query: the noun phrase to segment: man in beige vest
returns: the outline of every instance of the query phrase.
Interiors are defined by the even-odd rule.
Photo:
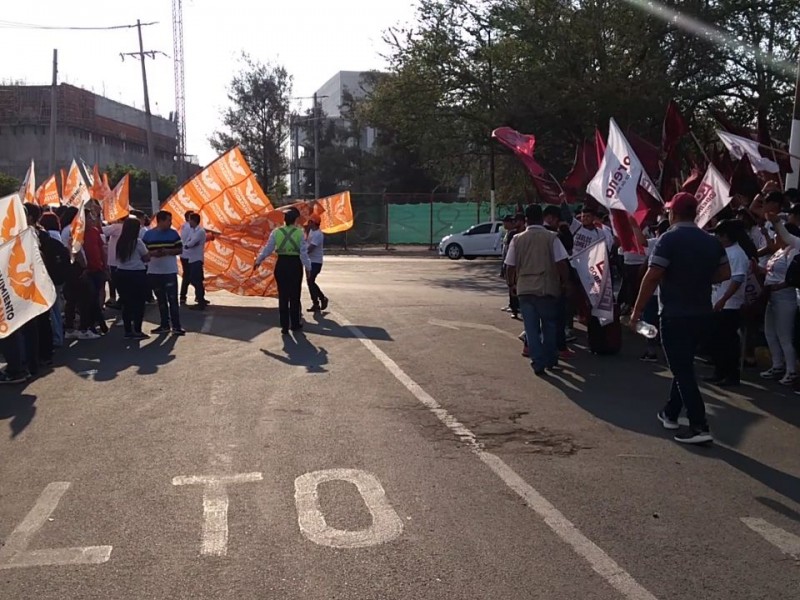
[[[546,369],[557,369],[558,356],[557,345],[558,299],[565,292],[568,276],[568,254],[556,234],[544,228],[542,206],[529,204],[525,211],[527,229],[513,238],[505,258],[507,279],[510,286],[515,287],[519,301],[533,369],[536,374],[541,376],[546,374]]]

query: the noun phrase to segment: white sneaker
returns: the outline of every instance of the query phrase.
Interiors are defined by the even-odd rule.
[[[785,375],[785,368],[781,367],[772,367],[767,370],[760,373],[760,377],[764,379],[776,379],[781,377]]]
[[[99,339],[103,336],[88,330],[86,331],[81,331],[77,333],[76,339],[81,340],[94,340]]]
[[[778,382],[782,385],[787,385],[785,386],[793,385],[797,377],[797,373],[791,373],[787,372],[783,378]]]

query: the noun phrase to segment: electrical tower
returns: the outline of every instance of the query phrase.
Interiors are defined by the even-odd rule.
[[[185,97],[184,56],[183,25],[183,17],[182,0],[172,0],[173,42],[175,101],[176,118],[178,138],[177,148],[178,170],[177,176],[179,185],[186,179],[185,164],[187,159],[186,136]]]

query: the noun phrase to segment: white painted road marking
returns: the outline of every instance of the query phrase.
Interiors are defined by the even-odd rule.
[[[431,319],[427,322],[432,325],[455,330],[462,328],[474,329],[494,332],[519,342],[518,336],[491,325],[481,323],[477,323],[458,321],[454,321],[434,319]]]
[[[37,500],[34,506],[21,523],[14,530],[0,549],[0,570],[21,567],[102,564],[109,560],[113,546],[93,546],[51,549],[27,550],[33,535],[35,535],[55,510],[61,498],[70,486],[70,482],[53,482],[48,485]]]
[[[320,545],[336,548],[359,548],[386,543],[396,538],[403,532],[403,522],[388,502],[384,490],[377,478],[371,474],[360,470],[350,469],[332,469],[307,473],[295,479],[295,498],[300,530],[307,539]],[[335,529],[328,525],[320,509],[318,493],[318,487],[322,482],[343,481],[353,484],[358,490],[372,517],[372,525],[364,530],[352,531]]]
[[[561,512],[498,457],[484,450],[474,433],[456,419],[419,385],[412,379],[387,355],[381,350],[356,327],[340,314],[332,313],[335,318],[352,332],[361,342],[386,368],[394,377],[456,435],[507,485],[519,495],[534,512],[540,516],[552,531],[573,548],[576,553],[587,561],[592,568],[628,600],[656,600],[655,596],[641,585],[598,546],[579,531]]]
[[[227,555],[228,529],[228,511],[229,501],[227,491],[227,485],[262,481],[262,474],[258,472],[220,476],[180,476],[173,478],[172,484],[176,486],[193,485],[204,485],[203,504],[203,510],[204,518],[201,548],[201,554],[211,556],[223,556]]]
[[[745,517],[740,519],[744,524],[775,546],[785,554],[789,555],[800,561],[800,538],[760,518],[749,518]]]

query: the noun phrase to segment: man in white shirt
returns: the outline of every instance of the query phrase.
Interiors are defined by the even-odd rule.
[[[746,226],[739,220],[723,220],[716,227],[715,234],[725,248],[730,268],[731,275],[730,279],[714,285],[712,289],[712,302],[714,313],[712,324],[712,331],[710,336],[715,373],[708,381],[719,386],[734,386],[740,384],[740,342],[738,330],[740,325],[740,313],[745,301],[745,284],[750,268],[750,260],[736,240],[747,235]]]
[[[614,242],[613,234],[610,228],[597,225],[597,211],[593,208],[589,206],[584,206],[580,214],[580,221],[573,218],[570,226],[570,230],[573,235],[573,255],[577,254],[589,247],[600,239],[604,239],[609,253],[610,253]]]
[[[530,205],[524,210],[528,229],[512,238],[505,258],[507,281],[518,296],[533,370],[538,376],[544,376],[547,369],[554,370],[558,368],[557,334],[558,324],[558,298],[565,293],[568,277],[568,255],[558,236],[543,226],[543,214],[541,205]]]
[[[190,283],[189,270],[189,262],[184,253],[181,254],[180,260],[182,276],[179,296],[180,304],[187,305],[187,296]],[[194,212],[190,210],[185,212],[184,217],[184,222],[179,232],[183,244],[184,250],[186,247],[186,241],[191,229],[190,221],[190,217]]]
[[[318,215],[312,215],[309,219],[307,227],[307,248],[309,258],[311,262],[311,269],[307,274],[307,280],[309,292],[312,300],[312,305],[306,312],[316,312],[326,310],[330,301],[324,294],[316,282],[316,280],[322,269],[324,250],[324,235],[320,228],[320,221]]]
[[[204,281],[204,248],[206,241],[206,232],[200,225],[200,215],[193,212],[188,218],[189,229],[182,238],[183,248],[181,259],[186,261],[186,271],[184,271],[184,280],[189,282],[195,289],[196,304],[190,308],[194,310],[204,310],[209,303],[205,298]]]

